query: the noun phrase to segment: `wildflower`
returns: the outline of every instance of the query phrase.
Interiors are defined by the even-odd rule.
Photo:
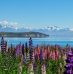
[[[22,53],[24,56],[24,43],[22,46]]]
[[[67,56],[66,63],[67,63],[65,67],[66,69],[65,73],[68,74],[73,74],[73,54],[70,48],[70,50],[67,54]]]
[[[46,67],[44,63],[41,68],[42,74],[46,74]]]

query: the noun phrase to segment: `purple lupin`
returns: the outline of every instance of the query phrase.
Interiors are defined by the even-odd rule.
[[[24,43],[22,46],[22,53],[24,56]]]
[[[65,74],[73,74],[73,54],[71,48],[70,49],[67,55],[66,63],[67,63],[65,67],[66,67]]]
[[[33,49],[32,46],[32,38],[30,36],[29,43],[29,48],[30,60],[32,60]]]

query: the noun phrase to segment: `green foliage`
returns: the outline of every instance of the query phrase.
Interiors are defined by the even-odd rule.
[[[23,65],[22,74],[27,74],[28,69],[27,64],[25,64]]]
[[[0,74],[17,74],[18,64],[18,60],[14,57],[8,54],[9,53],[1,54],[0,52]]]
[[[62,69],[61,72],[62,74],[64,69],[64,64],[63,59],[54,60],[50,59],[51,60],[47,60],[46,63],[46,70],[47,74],[59,74],[59,70]],[[61,68],[60,66],[60,62],[62,66]]]
[[[49,63],[49,69],[52,73],[53,74],[58,74],[58,70],[57,72],[58,68],[57,61],[53,60],[50,60]]]
[[[18,65],[20,61],[20,59],[18,58],[14,58],[16,57],[9,55],[11,54],[5,53],[7,54],[1,54],[0,52],[0,74],[18,74]],[[64,62],[62,58],[59,58],[61,59],[55,60],[50,59],[45,61],[46,69],[46,73],[49,74],[59,74],[59,70],[62,70],[60,71],[61,73],[62,74],[63,74],[64,70]],[[36,74],[41,74],[41,67],[44,62],[40,63],[39,59],[38,61],[37,59],[35,63],[36,65]],[[23,64],[22,74],[28,74],[28,62],[27,64]],[[60,64],[61,62],[61,66]],[[29,63],[30,63],[30,62],[29,61]]]

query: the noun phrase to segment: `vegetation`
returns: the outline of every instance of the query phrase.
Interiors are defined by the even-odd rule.
[[[18,67],[18,63],[19,63],[17,58],[16,58],[12,56],[7,53],[5,54],[1,54],[0,52],[0,74],[17,74],[18,70],[17,71]]]
[[[19,59],[16,58],[12,56],[7,53],[5,54],[1,54],[0,52],[0,74],[18,74],[18,69]],[[45,65],[46,63],[46,73],[49,74],[59,74],[60,64],[61,62],[62,66],[62,71],[61,69],[62,74],[63,74],[64,66],[63,60],[61,59],[57,60],[57,61],[50,59],[51,60],[46,60]],[[41,67],[43,63],[40,63],[39,60],[36,62],[36,74],[41,74]],[[27,74],[28,70],[28,64],[23,64],[22,73],[23,74]]]
[[[22,37],[27,38],[31,37],[36,38],[41,38],[48,37],[50,36],[42,33],[36,32],[0,32],[0,37],[4,36],[5,37]]]
[[[4,41],[3,39],[2,41],[2,45],[1,43],[2,47],[2,51],[0,53],[0,74],[73,74],[73,51],[71,47],[70,46],[66,46],[68,47],[62,49],[61,47],[56,45],[57,46],[41,46],[33,47],[32,40],[32,38],[30,38],[29,41],[29,48],[26,42],[24,47],[24,43],[23,46],[21,43],[16,46],[15,48],[11,46],[11,47],[7,49],[5,46]]]

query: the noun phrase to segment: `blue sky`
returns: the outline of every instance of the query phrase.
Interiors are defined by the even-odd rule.
[[[0,0],[0,21],[2,20],[6,20],[14,22],[18,22],[21,26],[23,24],[26,28],[26,26],[31,27],[35,27],[33,28],[37,27],[41,27],[39,28],[47,26],[53,26],[55,25],[61,27],[71,27],[72,29],[73,25],[73,0]]]

